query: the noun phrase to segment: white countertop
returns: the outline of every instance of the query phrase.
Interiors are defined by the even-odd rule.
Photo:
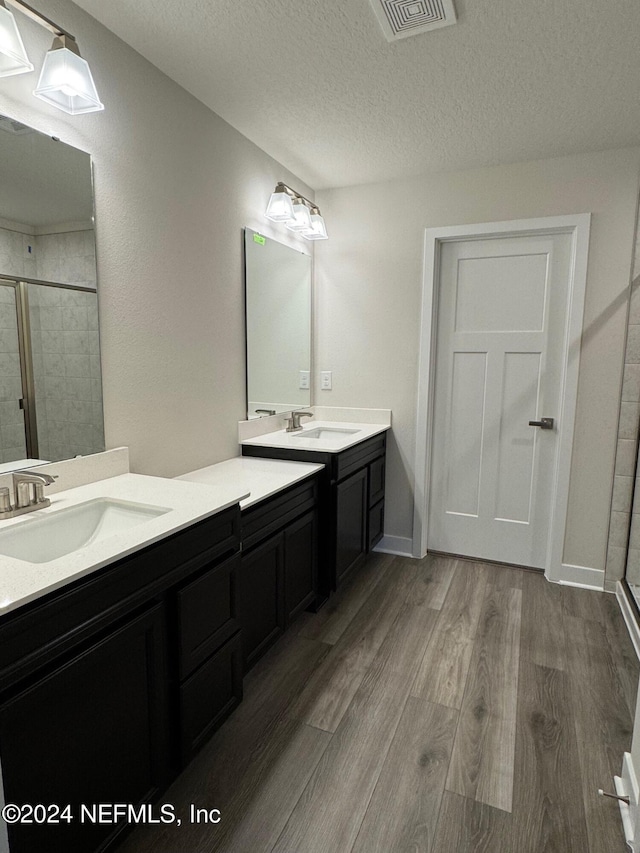
[[[322,464],[249,457],[236,457],[180,476],[175,479],[220,486],[232,481],[251,494],[240,502],[240,507],[244,509],[257,503],[323,469]]]
[[[242,441],[241,445],[296,449],[310,451],[336,453],[340,452],[389,429],[389,424],[356,423],[337,421],[322,421],[310,420],[304,423],[302,431],[290,432],[282,429]],[[306,437],[306,433],[319,429],[331,430],[354,430],[346,435],[337,433],[333,435],[329,434],[321,439]]]
[[[31,525],[59,510],[99,498],[109,498],[165,508],[167,512],[46,563],[32,563],[0,555],[0,616],[170,535],[223,510],[247,497],[247,491],[242,484],[232,479],[211,485],[126,473],[52,495],[49,507],[12,519],[0,521],[0,534],[19,525]]]

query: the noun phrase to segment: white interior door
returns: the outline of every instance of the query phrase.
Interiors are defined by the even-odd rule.
[[[442,244],[439,279],[433,434],[427,548],[435,550],[544,569],[549,535],[552,488],[558,449],[557,428],[561,407],[563,354],[570,288],[572,236],[566,232],[553,234],[456,240]],[[528,423],[554,417],[554,429],[543,429]]]

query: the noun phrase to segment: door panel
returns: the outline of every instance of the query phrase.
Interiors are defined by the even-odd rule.
[[[561,356],[566,324],[571,241],[569,233],[455,241],[441,246],[434,418],[428,549],[544,568],[549,528],[549,494],[556,462],[557,430],[541,431],[528,423],[541,417],[558,417],[561,399]]]
[[[478,516],[479,510],[482,444],[481,439],[483,434],[485,413],[485,389],[487,366],[487,353],[455,352],[453,356],[453,367],[452,371],[449,436],[453,447],[457,448],[457,453],[451,457],[451,463],[448,467],[446,509],[448,513]]]

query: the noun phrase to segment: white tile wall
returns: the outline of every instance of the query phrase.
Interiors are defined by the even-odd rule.
[[[35,235],[0,227],[0,273],[9,276],[30,278],[92,288],[96,287],[95,239],[93,230],[81,230],[58,233]]]
[[[636,474],[637,439],[640,413],[640,228],[637,235],[630,299],[627,336],[615,470],[606,565],[606,582],[612,583],[626,576],[629,583],[640,584],[640,489],[636,487],[638,498],[634,506],[634,485]],[[627,556],[627,545],[630,535],[632,540]]]

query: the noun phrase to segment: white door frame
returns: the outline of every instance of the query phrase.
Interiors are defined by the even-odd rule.
[[[550,533],[545,563],[545,574],[549,580],[562,581],[562,561],[564,545],[575,418],[587,272],[588,251],[591,213],[433,228],[425,228],[424,265],[417,404],[414,500],[414,518],[412,552],[414,557],[422,557],[427,553],[428,520],[435,382],[435,356],[441,245],[446,242],[514,236],[526,236],[568,233],[572,238],[567,320],[563,345],[561,392],[561,409],[558,415],[558,449],[553,477],[553,489],[551,497]]]

